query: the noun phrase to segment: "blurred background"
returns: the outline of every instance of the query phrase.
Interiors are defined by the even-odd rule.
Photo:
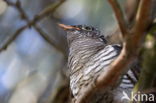
[[[61,101],[68,101],[68,95],[70,95],[69,91],[68,80],[67,58],[67,54],[68,50],[66,40],[66,35],[64,31],[58,27],[57,23],[62,23],[72,25],[84,24],[93,26],[98,27],[103,35],[111,34],[112,30],[116,27],[116,23],[110,6],[106,0],[0,0],[0,103],[61,103]],[[126,0],[119,0],[122,5]]]
[[[65,32],[58,27],[56,23],[63,23],[72,25],[77,24],[75,25],[82,24],[91,25],[99,28],[103,33],[108,32],[114,27],[115,21],[113,17],[111,8],[106,0],[44,0],[0,0],[0,47],[2,48],[0,54],[0,103],[56,103],[55,98],[59,89],[68,84],[68,70],[66,66],[67,58],[67,46]],[[49,8],[53,8],[58,5],[56,9],[51,11],[36,21],[36,23],[30,27],[26,27],[19,32],[19,28],[20,29],[26,25],[36,17],[44,12]],[[3,47],[7,40],[11,41],[4,49]],[[9,39],[14,36],[13,40]],[[68,90],[64,93],[69,93]]]

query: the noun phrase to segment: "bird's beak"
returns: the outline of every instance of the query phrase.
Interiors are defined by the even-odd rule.
[[[76,27],[68,25],[62,24],[58,24],[59,26],[65,30],[70,30],[74,29],[77,30],[81,30],[77,27]]]

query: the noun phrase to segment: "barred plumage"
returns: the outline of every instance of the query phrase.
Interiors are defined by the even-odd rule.
[[[95,55],[90,55],[88,59],[85,63],[84,65],[83,63],[85,62],[81,62],[82,64],[78,64],[82,66],[77,70],[73,72],[73,70],[70,76],[70,84],[73,94],[75,97],[76,98],[78,93],[79,93],[81,89],[85,88],[85,86],[86,86],[90,83],[91,83],[94,78],[95,78],[100,74],[106,70],[108,69],[110,68],[108,68],[111,62],[119,55],[120,49],[121,47],[117,45],[109,45],[105,47],[100,49],[100,50],[95,53],[93,54]],[[74,65],[75,64],[71,62],[69,62],[69,63],[72,69],[72,67],[74,67],[78,68],[78,65]],[[70,55],[69,58],[69,61],[71,61],[70,59],[73,58],[72,55]],[[74,55],[73,56],[79,55],[79,53],[78,53]],[[87,57],[85,53],[84,56],[86,56]],[[70,64],[74,64],[72,65]],[[84,88],[83,86],[84,84]]]
[[[99,31],[93,27],[89,26],[84,26],[80,25],[76,26],[70,26],[62,25],[61,23],[61,27],[63,27],[66,31],[67,29],[67,38],[69,49],[68,64],[70,71],[70,87],[73,95],[76,100],[80,94],[81,95],[82,92],[85,87],[86,89],[86,86],[91,84],[95,78],[97,78],[101,73],[106,71],[108,70],[110,65],[117,57],[119,55],[122,48],[120,45],[116,44],[112,45],[108,45],[103,35],[101,35]],[[99,99],[100,103],[109,103],[113,102],[113,98],[115,98],[113,92],[115,88],[116,87],[110,87],[110,89],[108,91],[104,91],[101,95],[103,96],[98,96],[97,98]],[[131,75],[124,75],[122,81],[122,83],[115,89],[120,88],[131,88],[134,86],[132,82],[131,82],[129,78],[132,76],[132,79],[135,79],[136,82],[136,78],[134,78],[133,74]],[[96,100],[92,103],[99,103],[98,100]],[[100,98],[102,97],[103,99]]]

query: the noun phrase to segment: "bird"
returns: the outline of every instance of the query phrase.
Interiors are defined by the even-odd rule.
[[[110,65],[119,55],[122,49],[122,45],[118,44],[109,44],[105,36],[96,28],[92,26],[84,25],[71,25],[59,24],[59,26],[65,30],[67,34],[68,50],[68,67],[70,70],[70,77],[69,75],[70,81],[70,87],[72,95],[74,99],[76,102],[78,98],[79,100],[79,96],[82,95],[83,91],[87,86],[91,85],[98,76],[102,73],[108,70],[109,70]],[[115,93],[118,93],[118,90],[127,90],[127,88],[133,88],[134,84],[133,84],[130,79],[131,77],[132,81],[136,83],[137,79],[133,73],[132,71],[128,71],[126,75],[122,76],[121,76],[120,80],[116,83],[116,85],[111,87],[107,90],[98,92],[95,96],[96,99],[91,99],[89,103],[117,103],[115,100]],[[123,91],[120,92],[123,93]]]

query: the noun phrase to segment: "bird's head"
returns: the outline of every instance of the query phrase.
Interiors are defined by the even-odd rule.
[[[59,24],[60,27],[64,29],[67,33],[67,37],[68,43],[70,43],[76,40],[82,40],[80,41],[85,40],[90,40],[97,41],[101,41],[105,43],[106,41],[103,35],[101,35],[99,30],[98,29],[93,27],[94,26],[80,25],[69,25]]]

